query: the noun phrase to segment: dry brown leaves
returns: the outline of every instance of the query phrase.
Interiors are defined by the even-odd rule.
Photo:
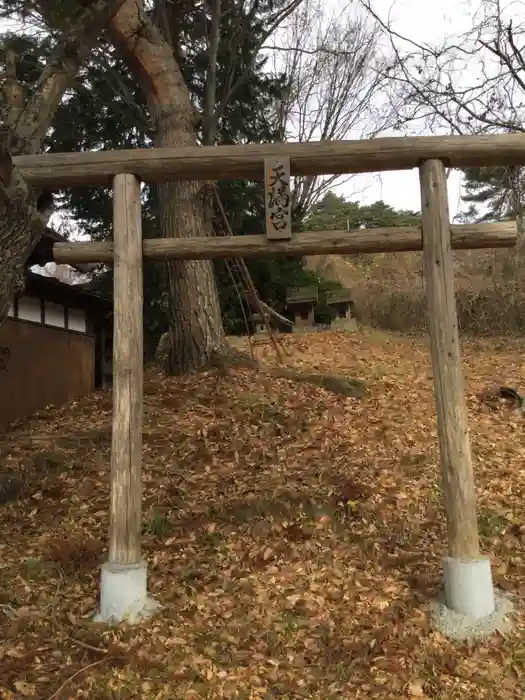
[[[90,622],[98,592],[99,566],[106,556],[111,397],[101,393],[38,417],[2,437],[2,464],[28,474],[24,497],[0,510],[0,698],[108,698],[162,700],[213,698],[349,699],[357,698],[522,699],[525,686],[525,643],[521,622],[510,636],[468,645],[453,644],[428,627],[427,603],[441,586],[440,556],[445,552],[445,530],[439,490],[437,445],[428,343],[377,334],[325,333],[286,338],[290,365],[299,370],[331,373],[365,380],[371,392],[362,400],[342,398],[308,385],[246,371],[173,379],[149,376],[146,383],[144,443],[144,549],[149,562],[150,591],[164,604],[160,616],[138,627],[109,630]],[[524,594],[525,449],[523,416],[482,406],[475,396],[494,383],[525,389],[525,371],[518,343],[465,343],[463,348],[484,549],[493,556],[495,583],[503,588]]]

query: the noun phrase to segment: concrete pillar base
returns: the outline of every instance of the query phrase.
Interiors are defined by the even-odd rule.
[[[445,600],[447,607],[456,612],[470,617],[477,620],[491,615],[495,609],[495,598],[489,558],[482,558],[474,560],[463,560],[447,557],[443,561],[445,588]]]
[[[158,603],[147,596],[147,563],[143,561],[138,564],[123,565],[107,562],[102,566],[101,573],[100,609],[95,617],[95,621],[116,624],[123,622],[133,624],[151,615],[159,607]]]

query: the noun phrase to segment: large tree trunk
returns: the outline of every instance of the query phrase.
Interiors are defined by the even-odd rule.
[[[18,82],[16,72],[16,57],[13,52],[6,52],[6,79],[3,85],[7,106],[7,117],[0,134],[0,324],[7,316],[9,307],[15,294],[23,287],[25,263],[44,230],[44,218],[37,210],[36,202],[38,193],[29,188],[11,164],[11,155],[38,153],[65,91],[72,83],[80,66],[88,56],[97,42],[99,36],[124,0],[94,0],[75,22],[66,29],[52,52],[30,99],[26,99],[24,86]],[[53,3],[48,0],[42,0],[38,4],[44,16],[48,15]]]
[[[170,327],[169,334],[168,368],[171,373],[181,373],[194,371],[207,364],[214,353],[222,352],[224,336],[214,271],[211,261],[171,261],[168,265]],[[166,237],[206,235],[201,183],[192,182],[174,182],[159,185],[159,210],[162,233]],[[181,145],[185,142],[175,128],[170,127],[169,120],[162,120],[158,125],[157,145]]]
[[[19,180],[17,185],[11,184],[0,196],[4,200],[0,202],[0,324],[7,318],[9,308],[16,293],[23,289],[24,281],[24,267],[26,260],[42,234],[43,229],[29,193],[23,182]],[[13,179],[17,176],[13,172]]]
[[[175,58],[173,48],[145,14],[139,0],[127,0],[110,25],[110,37],[133,70],[145,93],[156,134],[155,145],[175,147],[196,145],[196,116],[187,87]],[[210,261],[175,261],[168,264],[169,289],[170,341],[168,371],[175,374],[198,370],[224,349],[224,334],[213,267]],[[179,181],[158,185],[161,232],[164,237],[209,236],[209,227],[206,223],[204,183]]]

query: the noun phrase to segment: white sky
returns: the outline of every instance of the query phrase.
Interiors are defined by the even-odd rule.
[[[413,39],[419,43],[439,43],[442,38],[448,34],[457,34],[472,28],[472,6],[468,7],[466,0],[394,0],[371,0],[373,9],[383,21],[390,19],[392,27],[403,36]],[[359,176],[337,189],[339,193],[359,200],[365,205],[381,199],[395,208],[420,211],[420,194],[418,170],[401,171]],[[450,213],[453,218],[461,207],[461,177],[459,171],[451,171],[448,180]],[[421,128],[421,134],[433,135]],[[332,0],[335,6],[339,5],[340,0]]]

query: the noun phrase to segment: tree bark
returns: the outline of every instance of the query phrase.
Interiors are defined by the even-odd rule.
[[[186,85],[171,46],[148,18],[137,0],[127,0],[110,25],[109,36],[135,73],[145,93],[156,135],[155,146],[193,146],[197,144],[196,133],[197,116]],[[173,261],[168,264],[170,333],[170,346],[168,360],[168,371],[173,374],[195,371],[208,364],[212,357],[223,350],[225,342],[213,265],[208,261]],[[164,237],[181,237],[204,236],[211,234],[205,216],[205,190],[202,183],[190,180],[158,184],[160,226]]]
[[[22,180],[13,172],[13,179],[17,180],[16,184],[12,183],[10,187],[2,193],[0,203],[0,324],[7,318],[10,305],[16,293],[23,289],[24,281],[23,277],[25,261],[43,233],[43,227],[35,208],[29,198],[28,188]]]
[[[168,263],[168,276],[170,312],[168,370],[174,374],[194,371],[206,365],[214,354],[222,351],[224,344],[224,334],[213,265],[211,261],[179,261]],[[165,237],[175,237],[179,231],[184,231],[184,237],[202,236],[205,226],[204,205],[199,183],[176,182],[159,185],[159,211],[161,228]],[[173,131],[167,128],[162,136],[170,140],[170,145],[174,145]]]
[[[221,0],[211,0],[211,5],[212,15],[210,33],[207,54],[208,61],[203,110],[203,145],[215,145],[218,123],[215,113],[215,109],[217,86],[217,64],[220,41],[221,17]]]
[[[8,51],[6,68],[8,79],[3,87],[8,108],[5,125],[0,134],[0,324],[7,316],[9,307],[15,294],[24,286],[24,267],[31,252],[43,233],[45,221],[36,206],[37,192],[27,185],[10,160],[12,155],[34,154],[39,151],[65,91],[72,83],[80,66],[89,55],[98,40],[98,36],[121,5],[124,0],[96,0],[81,15],[75,23],[66,29],[52,52],[31,98],[26,100],[23,86],[16,79],[16,57]],[[44,0],[40,5],[44,14],[46,9]]]

